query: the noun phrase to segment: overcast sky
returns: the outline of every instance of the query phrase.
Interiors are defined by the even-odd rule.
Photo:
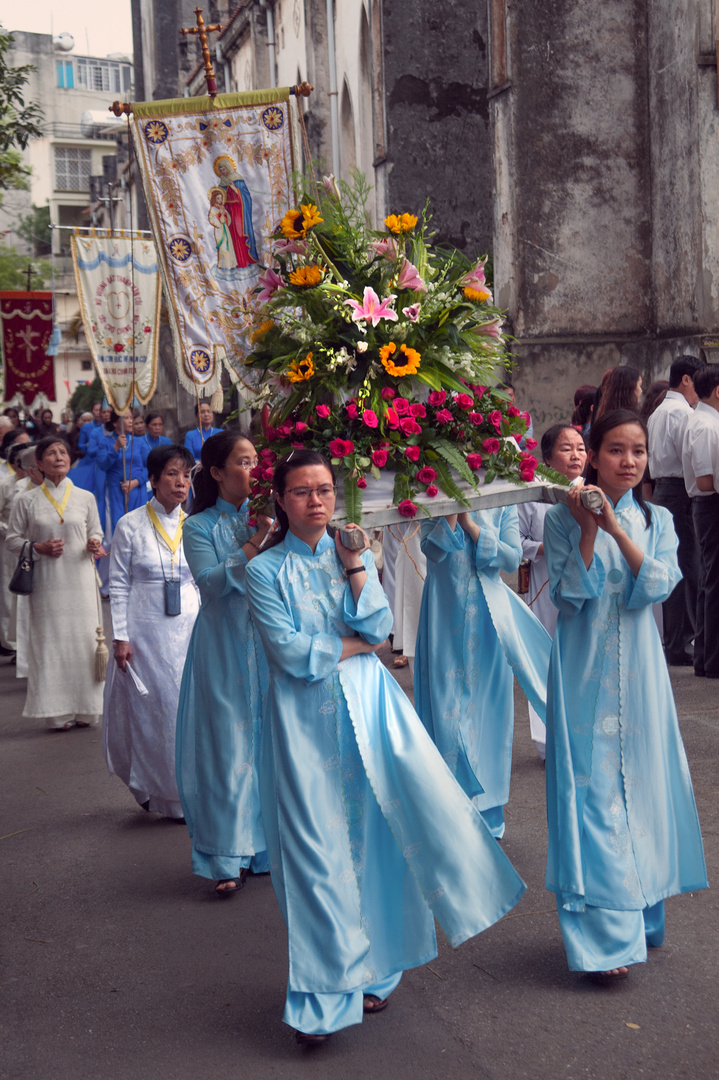
[[[120,52],[132,56],[132,40],[130,0],[114,0],[110,3],[101,4],[96,0],[30,0],[30,5],[18,4],[16,0],[0,0],[0,24],[5,29],[57,35],[62,32],[71,33],[75,40],[75,54],[104,57],[109,53]]]

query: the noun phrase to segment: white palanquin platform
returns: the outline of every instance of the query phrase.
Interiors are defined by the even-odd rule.
[[[527,484],[517,484],[498,479],[487,485],[483,483],[483,470],[478,471],[479,487],[477,491],[453,474],[455,482],[466,496],[472,510],[485,509],[528,502],[546,502],[551,504],[565,500],[568,488],[539,479]],[[363,490],[362,513],[362,527],[373,528],[408,520],[398,512],[393,502],[394,474],[388,470],[379,480],[367,476],[367,488]],[[420,508],[417,516],[418,520],[426,516],[421,508],[425,508],[433,518],[465,511],[467,506],[448,498],[441,490],[434,499],[421,494],[411,500]],[[332,524],[340,526],[346,522],[342,484],[338,483],[336,509]]]

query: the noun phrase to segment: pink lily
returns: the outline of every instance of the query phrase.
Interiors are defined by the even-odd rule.
[[[398,247],[397,240],[392,237],[371,242],[370,246],[376,254],[383,257],[389,261],[395,261],[398,255]]]
[[[402,312],[409,321],[415,323],[418,321],[421,308],[421,303],[416,303],[408,307],[403,308]]]
[[[375,291],[369,286],[365,286],[362,304],[352,299],[343,302],[353,308],[352,320],[356,322],[364,321],[370,322],[374,328],[382,318],[392,321],[398,321],[398,314],[389,306],[396,298],[395,294],[391,294],[385,299],[381,301]]]
[[[279,288],[284,286],[284,280],[274,269],[270,268],[258,277],[258,284],[262,286],[262,290],[258,296],[258,302],[263,303],[269,300]]]
[[[399,288],[417,291],[426,292],[426,287],[418,272],[417,267],[404,258],[400,270],[397,283]]]
[[[334,173],[327,176],[323,176],[323,186],[328,196],[338,202],[341,201],[340,193]]]
[[[465,275],[459,282],[460,287],[467,287],[477,289],[483,288],[486,284],[484,269],[487,256],[479,261],[476,266]]]
[[[491,337],[497,339],[501,338],[501,328],[504,321],[500,318],[496,318],[484,324],[476,326],[471,331],[478,335]]]
[[[310,245],[304,241],[283,239],[275,241],[275,252],[282,255],[296,254],[302,256],[307,256],[310,252]]]

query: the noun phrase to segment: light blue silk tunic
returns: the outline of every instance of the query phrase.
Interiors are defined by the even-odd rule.
[[[262,808],[273,883],[289,934],[289,993],[331,994],[369,988],[392,974],[425,963],[436,954],[433,912],[454,946],[494,923],[516,903],[525,887],[441,759],[402,690],[373,652],[340,661],[342,638],[359,635],[372,644],[384,640],[393,622],[370,552],[361,556],[369,576],[357,604],[330,535],[325,533],[314,551],[290,532],[282,542],[251,561],[245,577],[251,610],[263,640],[270,669],[260,771]]]
[[[516,506],[473,512],[470,516],[481,528],[476,545],[457,523],[453,532],[444,517],[423,522],[421,546],[428,562],[420,616],[415,665],[415,706],[426,728],[460,785],[483,813],[508,802],[509,795],[513,725],[513,672],[538,714],[544,718],[551,639],[532,612],[501,580],[500,571],[515,572],[522,557]]]
[[[547,714],[547,759],[546,770],[549,842],[546,885],[566,912],[583,912],[587,907],[627,911],[651,907],[670,895],[707,887],[700,829],[669,676],[651,605],[666,600],[680,579],[676,558],[677,540],[669,511],[652,505],[650,528],[630,491],[619,500],[614,511],[621,526],[645,554],[636,579],[613,538],[599,529],[592,562],[587,570],[579,552],[580,528],[565,506],[552,506],[545,520],[544,541],[552,600],[559,610],[552,651]]]
[[[183,675],[178,708],[176,758],[177,782],[188,830],[193,841],[193,870],[207,877],[233,877],[256,856],[265,851],[257,777],[263,690],[267,682],[267,667],[262,647],[250,616],[245,589],[245,575],[248,563],[242,547],[256,531],[248,525],[249,502],[238,508],[219,498],[214,506],[186,520],[183,533],[184,554],[200,592],[201,608],[193,629]]]

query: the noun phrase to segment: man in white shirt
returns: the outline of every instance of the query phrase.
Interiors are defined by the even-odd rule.
[[[700,559],[692,512],[692,500],[686,490],[683,477],[682,454],[684,434],[699,399],[693,384],[693,375],[703,366],[703,362],[694,356],[682,355],[671,364],[669,375],[669,389],[663,401],[649,418],[649,472],[655,483],[653,501],[671,511],[679,543],[678,561],[683,577],[663,606],[663,631],[665,653],[669,666],[692,666],[691,643],[695,636],[695,622]]]
[[[719,365],[706,365],[694,375],[694,385],[699,398],[699,403],[687,426],[684,438],[682,460],[686,489],[692,500],[693,517],[701,554],[701,561],[697,603],[694,666],[695,675],[719,679]]]

